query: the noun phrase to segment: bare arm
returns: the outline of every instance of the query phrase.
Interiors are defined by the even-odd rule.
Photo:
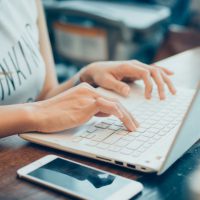
[[[18,133],[31,131],[33,129],[32,112],[31,104],[17,104],[19,105],[0,106],[0,138]]]
[[[77,75],[67,82],[61,85],[58,84],[55,73],[53,59],[46,28],[42,8],[39,0],[37,0],[40,15],[38,23],[40,34],[40,49],[46,65],[46,72],[47,70],[46,81],[43,90],[39,98],[40,101],[33,103],[20,104],[5,106],[0,106],[0,138],[16,134],[16,133],[37,131],[42,132],[50,132],[59,131],[79,126],[87,121],[95,115],[100,116],[105,116],[114,115],[123,121],[125,125],[129,130],[133,130],[136,126],[136,122],[127,110],[119,103],[113,100],[103,97],[95,91],[95,89],[88,85],[83,84],[72,89],[68,89],[73,86],[73,84],[76,79]]]
[[[41,2],[41,0],[36,0],[37,5],[38,9],[38,25],[39,33],[40,51],[44,60],[46,68],[46,78],[44,87],[38,99],[39,100],[43,100],[50,97],[54,96],[74,86],[74,81],[75,83],[78,78],[79,74],[76,75],[66,82],[62,84],[59,85],[56,77],[55,68],[55,64],[53,58],[52,51],[48,34],[43,8]]]
[[[36,0],[39,15],[38,24],[40,43],[40,50],[46,65],[46,78],[43,90],[37,100],[44,100],[33,103],[12,105],[8,106],[0,106],[0,137],[8,136],[16,133],[34,131],[48,132],[59,131],[70,128],[79,126],[89,120],[93,115],[104,116],[114,115],[122,121],[128,130],[132,131],[137,127],[137,123],[130,113],[118,102],[109,98],[103,97],[90,86],[83,84],[75,88],[69,89],[74,86],[74,83],[80,75],[81,80],[87,82],[96,84],[102,87],[116,91],[125,96],[129,94],[129,86],[123,82],[123,78],[128,78],[134,81],[134,80],[143,79],[146,87],[145,93],[146,97],[150,98],[152,89],[152,78],[156,82],[160,96],[163,100],[164,96],[164,84],[166,84],[171,92],[175,94],[175,90],[167,75],[173,74],[169,70],[158,67],[146,65],[137,61],[96,62],[90,65],[69,80],[63,84],[59,85],[56,77],[53,58],[42,7],[40,0]]]
[[[4,106],[0,106],[0,138],[23,132],[36,131],[37,127],[33,124],[38,124],[36,117],[36,112],[38,112],[37,107],[37,103],[33,104],[26,103],[28,104],[20,104]],[[47,30],[42,7],[40,0],[36,0],[38,8],[38,26],[40,37],[40,50],[45,62],[46,66],[46,81],[42,92],[38,99],[38,100],[42,100],[51,96],[54,96],[64,90],[70,87],[71,84],[69,80],[63,87],[63,85],[59,86],[56,76],[54,67],[54,63],[50,44],[47,32]]]

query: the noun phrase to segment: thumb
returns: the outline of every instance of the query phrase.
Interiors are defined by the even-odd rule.
[[[103,86],[104,88],[112,90],[118,93],[123,96],[128,96],[130,92],[130,88],[129,85],[123,82],[118,80],[114,77],[112,76],[108,76],[107,78],[106,76],[106,81],[104,81],[104,85]]]

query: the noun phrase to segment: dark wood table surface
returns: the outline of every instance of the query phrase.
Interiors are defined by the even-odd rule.
[[[133,171],[109,164],[64,152],[45,147],[27,142],[17,136],[13,136],[1,139],[0,140],[0,200],[21,200],[25,199],[34,200],[52,200],[69,199],[71,198],[62,194],[23,180],[16,177],[16,170],[39,158],[48,154],[54,154],[96,167],[128,178],[141,181],[144,185],[144,189],[143,192],[133,199],[142,200],[152,199],[153,200],[172,200],[176,199],[178,200],[187,199],[187,190],[188,186],[187,182],[191,174],[196,168],[200,159],[200,143],[197,143],[162,176],[158,176],[154,174],[146,174]],[[200,80],[200,48],[190,50],[164,60],[157,64],[167,67],[175,72],[174,81],[177,85],[191,88],[195,88],[198,80]]]

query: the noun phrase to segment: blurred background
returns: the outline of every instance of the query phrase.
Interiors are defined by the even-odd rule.
[[[46,15],[48,28],[59,80],[61,82],[67,79],[87,64],[95,61],[110,60],[119,60],[136,59],[149,64],[194,47],[200,46],[200,0],[113,0],[107,1],[89,0],[43,0],[43,3]]]

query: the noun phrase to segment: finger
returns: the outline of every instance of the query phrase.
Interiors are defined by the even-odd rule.
[[[138,122],[128,110],[120,104],[118,104],[118,105],[123,112],[128,116],[130,120],[134,122],[135,128],[138,128],[139,127],[139,123]],[[123,122],[124,124],[127,122]]]
[[[118,100],[118,99],[113,98],[109,97],[103,97],[111,101],[113,101],[117,103],[121,110],[125,110],[123,111],[126,112],[130,117],[136,126],[137,127],[139,127],[139,123],[127,109],[123,106],[122,106]]]
[[[151,71],[152,77],[154,80],[157,86],[159,95],[161,100],[164,100],[165,98],[164,86],[164,82],[160,72],[157,68],[153,68]]]
[[[151,98],[151,94],[153,89],[153,84],[151,78],[150,73],[149,71],[144,69],[142,72],[142,78],[144,82],[145,86],[145,96],[148,100],[149,99]]]
[[[151,65],[160,69],[166,73],[168,75],[173,75],[175,73],[170,70],[166,68],[159,66],[155,64],[153,64]]]
[[[120,119],[124,124],[126,128],[130,131],[132,131],[136,129],[136,126],[134,122],[126,112],[120,107],[118,105],[116,102],[110,101],[101,97],[97,99],[97,105],[99,109],[99,112],[101,112],[113,115]]]
[[[126,127],[127,127],[129,131],[135,131],[138,126],[138,124],[131,114],[120,104],[118,104],[119,109],[122,111],[123,115],[123,116],[120,120],[122,121],[125,126]]]
[[[139,62],[129,62],[131,63],[123,66],[122,65],[121,72],[122,76],[127,77],[132,77],[138,79],[142,79],[144,83],[145,87],[145,96],[148,100],[149,99],[151,98],[151,94],[152,92],[153,86],[149,69],[147,69],[148,65],[143,64]]]
[[[105,114],[117,116],[115,117],[119,118],[123,117],[123,113],[121,111],[114,102],[108,100],[102,97],[100,97],[96,99],[96,105],[97,113],[101,113],[100,112]]]
[[[127,96],[129,95],[130,91],[130,87],[125,83],[116,79],[116,78],[109,74],[110,75],[108,75],[105,77],[103,82],[102,85],[104,88],[112,90],[120,94],[120,95]]]
[[[168,87],[169,91],[174,95],[176,94],[176,90],[172,82],[168,76],[163,72],[161,74],[164,81]]]

